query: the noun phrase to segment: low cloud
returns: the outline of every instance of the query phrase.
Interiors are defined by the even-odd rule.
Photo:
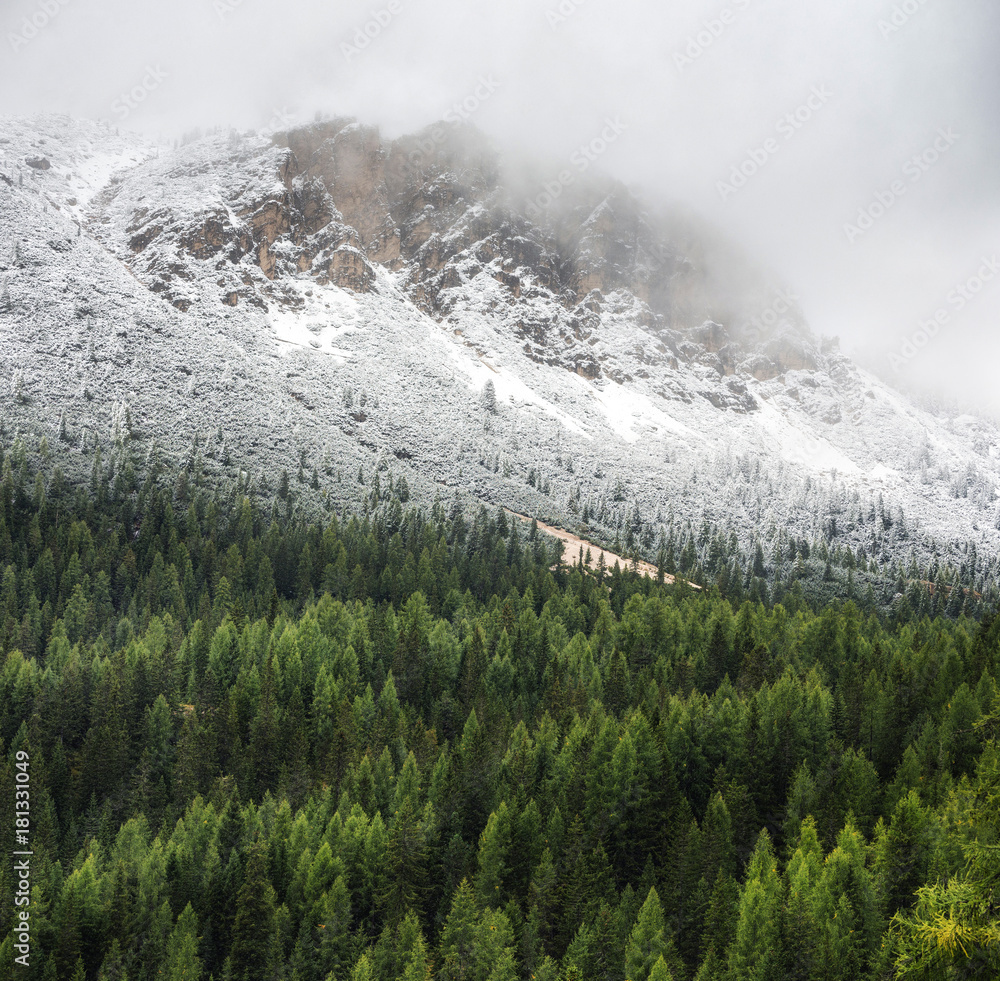
[[[653,206],[679,204],[717,226],[793,288],[815,332],[834,336],[891,376],[890,358],[982,255],[993,254],[1000,213],[999,11],[992,0],[925,0],[809,5],[786,0],[687,0],[665,5],[648,0],[516,0],[500,5],[474,0],[374,0],[331,5],[321,0],[186,0],[148,6],[116,0],[12,0],[0,16],[8,56],[0,60],[0,113],[61,111],[170,136],[201,126],[266,127],[274,118],[308,120],[316,113],[357,115],[393,136],[425,127],[482,89],[482,78],[500,80],[469,116],[509,157],[550,161],[556,182],[579,146],[589,144],[611,118],[627,120],[627,129],[595,163],[638,189]],[[1000,360],[1000,289],[990,289],[959,311],[933,341],[933,356],[911,358],[896,372],[907,380],[987,402],[997,387],[987,366]],[[145,85],[151,68],[167,73],[161,84]]]

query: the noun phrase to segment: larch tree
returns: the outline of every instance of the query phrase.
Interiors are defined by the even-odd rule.
[[[627,941],[624,964],[625,976],[628,981],[649,981],[654,966],[661,960],[669,948],[663,912],[659,896],[654,886],[650,889]]]

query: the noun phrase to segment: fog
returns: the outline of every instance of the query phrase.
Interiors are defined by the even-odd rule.
[[[506,0],[377,0],[337,3],[308,0],[177,0],[148,6],[122,0],[9,0],[1,14],[0,115],[62,111],[169,137],[199,126],[267,127],[311,120],[316,113],[356,115],[394,137],[452,113],[483,129],[509,156],[536,156],[559,165],[614,123],[616,136],[598,162],[654,204],[674,203],[701,215],[791,286],[816,333],[840,336],[842,347],[890,380],[1000,411],[996,371],[1000,358],[1000,58],[1000,9],[994,0],[848,0],[820,4],[789,0]]]

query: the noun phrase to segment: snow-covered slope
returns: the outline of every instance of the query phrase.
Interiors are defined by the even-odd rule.
[[[810,332],[774,285],[742,268],[712,266],[687,232],[646,214],[623,187],[598,180],[579,185],[537,219],[505,186],[502,160],[476,133],[446,128],[391,143],[349,120],[334,120],[288,134],[213,134],[179,147],[149,145],[93,124],[52,118],[0,121],[0,375],[5,429],[62,431],[86,468],[95,443],[116,439],[148,453],[150,444],[209,473],[246,472],[272,490],[282,469],[313,475],[328,500],[359,500],[376,472],[401,474],[421,499],[456,493],[572,525],[584,520],[606,529],[705,519],[747,537],[767,537],[782,524],[801,536],[822,535],[882,561],[914,551],[922,561],[935,552],[959,563],[974,541],[981,554],[996,556],[1000,437],[993,425],[969,416],[946,418],[919,409]],[[497,411],[485,409],[481,393],[488,380],[496,389]],[[716,290],[729,273],[739,289]],[[749,325],[772,321],[764,336]]]

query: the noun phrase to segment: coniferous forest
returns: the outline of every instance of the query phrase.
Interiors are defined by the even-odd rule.
[[[997,735],[1000,622],[989,614],[888,619],[837,599],[817,610],[797,593],[788,604],[755,601],[716,585],[665,584],[616,567],[603,576],[586,570],[551,539],[500,511],[412,507],[397,497],[371,512],[310,521],[239,490],[178,489],[170,480],[97,471],[90,487],[72,488],[55,473],[34,472],[9,451],[0,483],[0,823],[6,855],[18,850],[13,829],[30,826],[30,899],[14,904],[24,877],[3,863],[0,976],[51,981],[515,981],[739,981],[997,977],[1000,970],[1000,811]],[[30,962],[18,961],[19,921],[30,924]],[[15,808],[19,786],[30,787],[30,809]]]

